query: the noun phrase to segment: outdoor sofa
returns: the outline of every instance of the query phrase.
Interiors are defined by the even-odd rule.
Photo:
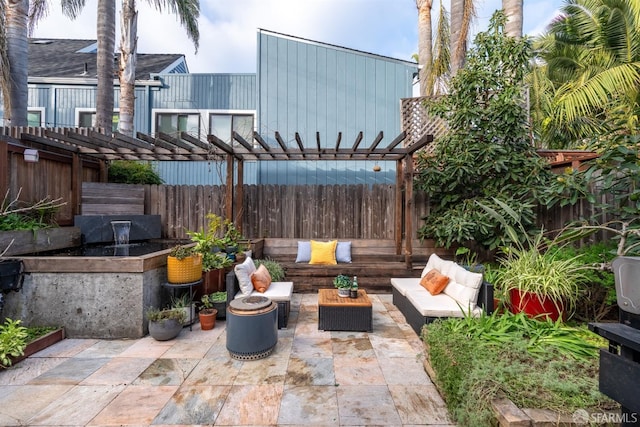
[[[431,254],[419,278],[391,278],[393,303],[404,315],[407,321],[419,336],[423,326],[439,318],[474,316],[479,316],[483,311],[489,314],[493,312],[493,286],[485,281],[482,273],[470,271],[452,261],[442,259],[436,254]],[[436,270],[430,276],[436,274],[446,276],[446,284],[439,293],[433,294],[425,287],[426,277],[432,270]]]

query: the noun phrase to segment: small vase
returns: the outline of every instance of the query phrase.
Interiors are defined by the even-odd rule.
[[[210,330],[214,328],[217,314],[217,309],[204,309],[199,312],[199,318],[202,331],[203,330]]]
[[[338,296],[341,297],[350,297],[350,289],[348,288],[338,288]]]

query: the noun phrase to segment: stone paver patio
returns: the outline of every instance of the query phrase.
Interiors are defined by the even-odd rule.
[[[63,426],[227,425],[231,426],[356,425],[404,426],[417,425],[443,426],[452,424],[442,399],[423,368],[424,349],[422,343],[386,294],[370,295],[373,305],[373,333],[318,331],[317,294],[294,294],[288,328],[278,331],[278,343],[273,355],[258,361],[239,361],[231,359],[226,348],[225,323],[218,320],[213,330],[202,331],[196,323],[191,331],[185,327],[177,339],[160,343],[149,337],[137,340],[65,339],[0,373],[0,425]]]

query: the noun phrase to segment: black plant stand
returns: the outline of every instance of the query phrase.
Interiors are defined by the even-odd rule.
[[[202,278],[200,280],[193,282],[178,284],[167,282],[163,283],[162,286],[167,289],[170,289],[172,293],[172,297],[176,298],[175,297],[175,293],[176,289],[187,289],[188,287],[190,300],[189,315],[189,327],[192,332],[192,324],[194,323],[193,314],[193,298],[195,293],[194,288],[202,283]]]

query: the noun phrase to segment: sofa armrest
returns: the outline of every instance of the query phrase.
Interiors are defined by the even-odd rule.
[[[487,314],[492,314],[494,310],[494,289],[492,284],[488,282],[483,280],[481,285],[477,303],[482,307]]]
[[[238,280],[233,269],[226,275],[226,283],[227,303],[227,307],[234,298],[238,291],[239,292],[240,288]]]

